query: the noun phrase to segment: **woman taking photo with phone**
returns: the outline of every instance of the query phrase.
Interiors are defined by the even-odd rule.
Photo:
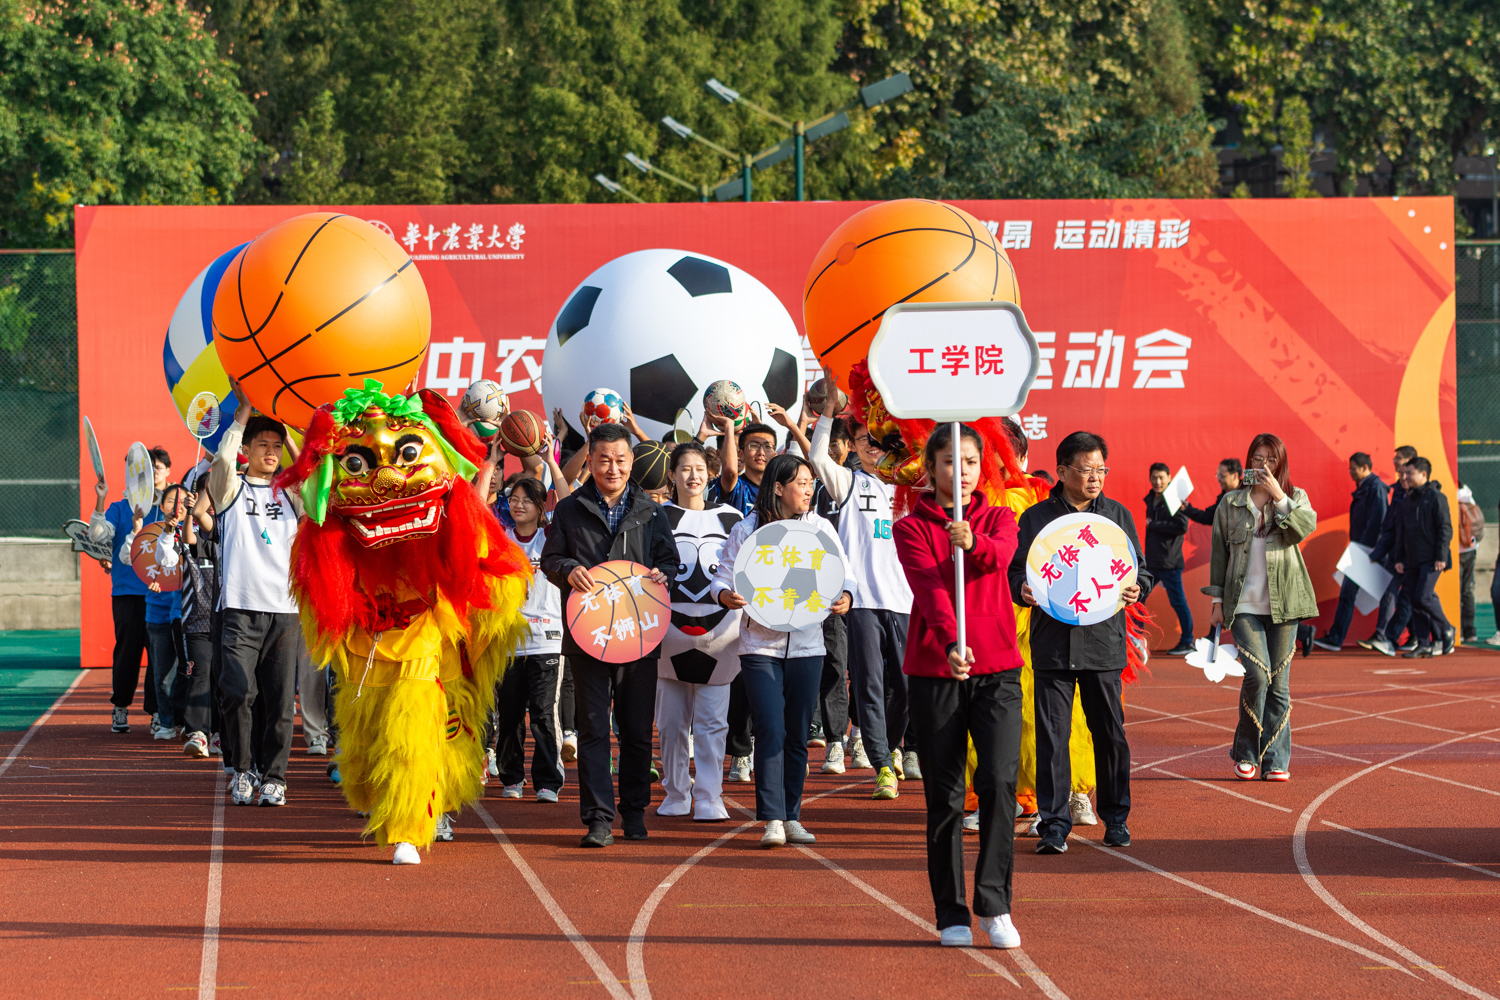
[[[800,822],[801,799],[807,770],[807,735],[819,691],[825,648],[821,621],[793,632],[778,631],[757,623],[748,613],[742,616],[738,646],[741,672],[748,698],[754,737],[754,774],[758,819],[767,822],[761,843],[767,847],[814,843],[816,839]],[[753,510],[728,533],[711,589],[714,601],[732,611],[744,608],[748,601],[735,590],[734,567],[740,548],[758,527],[780,520],[796,520],[812,531],[822,531],[835,548],[846,572],[841,595],[829,606],[832,614],[846,614],[856,585],[850,575],[850,562],[831,523],[811,510],[814,491],[813,470],[806,460],[790,455],[777,455],[766,464]]]
[[[1240,489],[1223,497],[1214,516],[1211,550],[1210,585],[1201,589],[1214,600],[1209,625],[1228,625],[1245,671],[1239,705],[1239,717],[1231,753],[1235,775],[1242,780],[1288,781],[1291,740],[1289,674],[1299,622],[1318,616],[1314,591],[1299,546],[1315,529],[1317,517],[1304,491],[1292,486],[1285,444],[1273,434],[1260,434],[1251,441]]]
[[[911,721],[924,771],[928,872],[942,945],[964,947],[972,945],[971,914],[965,903],[963,829],[967,752],[971,737],[978,761],[972,782],[978,800],[980,847],[975,875],[974,908],[994,948],[1018,948],[1021,940],[1010,918],[1016,788],[1022,727],[1021,655],[1007,570],[1017,547],[1018,527],[1015,514],[1008,506],[991,506],[986,495],[974,491],[982,470],[983,442],[969,426],[960,427],[962,521],[954,521],[954,469],[951,425],[941,424],[928,439],[923,460],[934,492],[920,496],[909,515],[893,523],[894,544],[914,598],[903,666],[907,678]],[[956,609],[955,546],[964,552],[965,645],[959,648]]]

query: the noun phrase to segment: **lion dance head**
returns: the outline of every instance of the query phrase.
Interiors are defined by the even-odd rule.
[[[362,389],[347,389],[344,398],[318,408],[310,422],[299,459],[277,479],[277,486],[300,489],[307,519],[299,530],[292,553],[292,585],[299,602],[310,602],[320,635],[344,636],[354,624],[375,630],[398,628],[417,604],[446,599],[461,620],[471,607],[490,608],[493,576],[528,572],[525,558],[503,537],[499,525],[468,482],[485,456],[485,446],[462,423],[442,395],[426,389],[410,397],[384,393],[381,383],[368,379]]]

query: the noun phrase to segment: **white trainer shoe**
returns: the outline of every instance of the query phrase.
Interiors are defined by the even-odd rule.
[[[965,815],[962,822],[962,828],[965,833],[978,833],[980,829],[980,820],[978,810]]]
[[[396,845],[392,862],[397,865],[419,865],[421,861],[420,853],[412,843],[401,842]]]
[[[855,736],[850,746],[851,766],[857,769],[871,769],[872,765],[863,745],[862,736]]]
[[[454,837],[454,833],[450,817],[445,813],[439,815],[436,826],[434,839],[438,841],[449,842],[453,841]]]
[[[251,776],[248,772],[238,772],[234,776],[229,788],[232,804],[249,806],[253,802],[255,789]]]
[[[940,935],[940,945],[947,947],[972,947],[973,941],[971,928],[965,925],[955,925],[941,929]]]
[[[554,804],[558,802],[558,791],[546,788],[541,788],[536,791],[536,801],[540,803],[547,803]]]
[[[784,832],[786,842],[794,844],[811,844],[816,843],[816,837],[797,820],[789,820],[784,822]]]
[[[752,774],[751,758],[747,756],[734,756],[725,780],[738,783],[748,783],[753,781]]]
[[[823,765],[820,769],[820,773],[831,774],[845,774],[846,767],[844,762],[845,752],[843,742],[833,741],[828,746]]]
[[[502,786],[501,798],[508,799],[519,799],[523,797],[524,783],[518,783]]]
[[[765,831],[760,843],[764,847],[780,847],[785,845],[787,841],[785,826],[784,822],[780,820],[768,820],[766,824]]]
[[[261,806],[269,806],[273,807],[284,806],[286,802],[286,787],[284,783],[274,780],[268,780],[260,784],[257,804]]]
[[[575,762],[577,758],[578,742],[578,737],[576,731],[565,731],[563,735],[563,740],[561,751],[562,758],[565,763]]]
[[[327,734],[314,737],[309,743],[307,751],[307,755],[324,756],[328,755],[329,740]]]
[[[498,766],[495,748],[487,748],[485,752],[486,754],[486,769],[489,776],[498,776]]]
[[[992,947],[999,949],[1010,949],[1019,948],[1021,944],[1021,937],[1013,924],[1009,913],[993,917],[981,917],[981,927],[988,933]]]
[[[1087,793],[1073,792],[1070,796],[1069,804],[1072,823],[1076,826],[1091,826],[1098,825],[1098,821]]]
[[[194,731],[188,738],[184,745],[184,754],[189,757],[202,759],[209,757],[208,739],[203,733]]]

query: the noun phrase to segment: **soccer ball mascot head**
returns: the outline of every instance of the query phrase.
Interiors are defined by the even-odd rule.
[[[396,863],[419,863],[419,849],[448,832],[447,813],[481,797],[486,761],[481,738],[497,681],[525,624],[519,612],[530,580],[530,563],[507,538],[468,482],[485,450],[440,394],[425,390],[411,397],[385,394],[380,383],[369,381],[314,411],[299,460],[278,479],[278,485],[301,488],[306,516],[293,546],[291,580],[311,656],[337,670],[336,716],[342,789],[351,807],[369,815],[365,833],[396,847]]]

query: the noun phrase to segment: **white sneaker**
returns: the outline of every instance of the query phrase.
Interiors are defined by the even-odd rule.
[[[268,780],[260,785],[257,804],[261,806],[284,806],[286,802],[285,793],[286,787],[283,783],[273,780]]]
[[[898,780],[905,780],[906,776],[904,766],[902,752],[898,749],[893,749],[890,754],[891,760],[891,767]]]
[[[545,788],[537,789],[536,796],[536,801],[540,803],[547,803],[554,804],[558,802],[558,792],[554,790]]]
[[[453,841],[454,837],[453,829],[450,817],[445,813],[438,816],[435,832],[434,839],[438,841],[449,842]]]
[[[327,756],[329,742],[327,734],[314,737],[310,742],[307,751],[308,755],[323,756]]]
[[[566,731],[563,735],[563,741],[561,751],[562,758],[565,763],[575,762],[577,758],[578,740],[576,731]]]
[[[752,773],[751,758],[747,756],[735,756],[732,760],[731,766],[726,776],[726,781],[741,783],[748,783],[753,780]]]
[[[1019,948],[1021,944],[1021,938],[1014,926],[1009,913],[994,917],[981,917],[981,927],[988,933],[992,947],[999,949],[1010,949]]]
[[[1500,647],[1500,631],[1497,632],[1484,641],[1488,645],[1496,647]]]
[[[1021,836],[1028,838],[1038,838],[1041,836],[1040,829],[1041,820],[1039,815],[1032,820],[1028,828]]]
[[[518,783],[502,786],[501,798],[506,799],[519,799],[523,797],[524,783]]]
[[[420,853],[412,843],[401,842],[396,845],[392,863],[399,865],[419,865],[421,861]]]
[[[690,761],[694,756],[694,749],[695,745],[694,736],[690,731],[687,738],[687,756]]]
[[[785,842],[796,844],[809,844],[816,843],[816,837],[803,826],[800,821],[790,820],[784,822]]]
[[[202,732],[193,732],[188,738],[184,745],[184,754],[189,757],[202,759],[209,757],[208,739]]]
[[[1086,793],[1074,792],[1070,795],[1069,805],[1072,822],[1075,826],[1089,826],[1098,825],[1098,821],[1091,804],[1089,797]]]
[[[222,756],[222,746],[220,734],[214,733],[209,736],[208,743],[208,751],[211,756]]]
[[[972,947],[973,943],[971,928],[965,925],[955,925],[941,929],[940,934],[940,945],[948,947]]]
[[[151,730],[152,738],[159,741],[172,740],[177,738],[178,732],[176,726],[168,727],[164,727],[154,722]]]
[[[787,841],[785,826],[784,822],[780,820],[768,820],[766,824],[765,831],[761,840],[761,845],[768,848],[784,846]]]
[[[920,767],[919,755],[914,751],[908,750],[902,754],[902,780],[922,781],[923,777]]]
[[[978,811],[976,811],[965,815],[962,822],[962,827],[965,833],[978,833],[980,829],[980,819]]]
[[[232,803],[236,805],[250,805],[254,797],[254,786],[250,774],[246,772],[239,772],[234,775],[229,788]]]
[[[492,748],[486,748],[486,769],[489,776],[498,776],[498,767],[496,755],[496,751]]]
[[[856,769],[871,769],[872,765],[863,745],[862,736],[856,735],[850,745],[851,766]]]
[[[846,769],[844,761],[845,752],[843,743],[834,740],[828,746],[824,762],[820,770],[824,774],[844,774]]]

